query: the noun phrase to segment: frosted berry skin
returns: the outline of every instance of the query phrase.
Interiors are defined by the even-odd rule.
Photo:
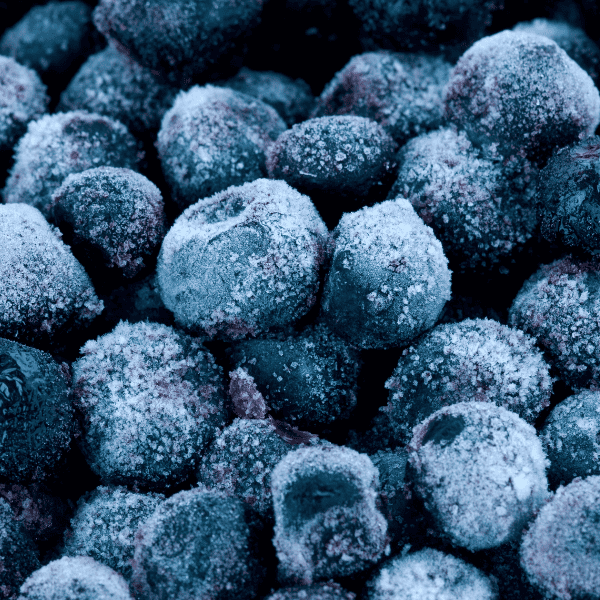
[[[369,118],[380,124],[398,144],[402,144],[412,137],[440,127],[442,120],[442,93],[450,74],[451,64],[439,57],[416,53],[395,53],[380,51],[361,54],[353,57],[334,77],[326,86],[318,99],[312,117],[334,115],[354,115]]]
[[[265,598],[265,600],[355,600],[356,596],[354,593],[345,590],[338,584],[331,581],[326,583],[318,583],[308,586],[286,587],[279,589]]]
[[[320,270],[330,251],[330,235],[310,200],[282,181],[260,179],[242,186],[229,188],[188,208],[176,221],[165,237],[158,259],[157,270],[160,293],[166,307],[173,312],[177,323],[188,330],[210,337],[236,339],[289,325],[307,313],[316,300]]]
[[[160,190],[144,176],[129,169],[110,167],[101,167],[68,176],[53,195],[49,214],[52,221],[62,230],[66,241],[89,271],[102,266],[118,277],[132,278],[143,270],[158,248],[166,232],[166,221],[164,213],[164,204]]]
[[[122,122],[136,135],[155,135],[159,128],[164,113],[171,107],[178,90],[157,77],[149,70],[136,63],[126,55],[109,46],[107,48],[89,57],[77,72],[61,95],[57,111],[64,112],[75,110],[84,110],[103,115]]]
[[[548,38],[531,34],[503,31],[478,41],[461,57],[452,72],[444,97],[444,117],[466,132],[472,143],[478,147],[494,145],[498,152],[505,157],[525,156],[534,161],[544,162],[556,147],[562,147],[593,134],[600,120],[600,95],[589,75],[554,42]]]
[[[592,136],[582,141],[563,148],[555,152],[541,172],[537,188],[537,204],[541,220],[541,233],[550,242],[561,242],[568,246],[579,248],[593,253],[600,249],[600,224],[598,218],[600,207],[600,137]]]
[[[497,600],[498,593],[490,579],[475,567],[451,555],[430,548],[426,548],[412,554],[397,556],[383,563],[376,573],[367,583],[366,597],[370,600],[392,600],[400,598],[404,600],[471,600],[476,598],[480,600]]]
[[[300,334],[274,339],[265,338],[242,341],[232,347],[232,359],[235,364],[247,370],[270,408],[273,416],[291,425],[313,429],[348,417],[356,404],[357,382],[360,359],[358,351],[323,326],[309,327]]]
[[[598,556],[600,552],[600,542],[598,538],[598,523],[600,519],[600,477],[593,476],[582,480],[577,479],[565,487],[560,487],[550,502],[543,506],[536,518],[524,536],[521,547],[521,565],[533,585],[541,591],[545,598],[556,600],[594,599],[600,598],[600,570],[598,566]]]
[[[533,517],[548,496],[546,473],[547,460],[534,428],[515,414],[503,408],[480,402],[464,402],[441,409],[413,429],[413,437],[408,447],[408,471],[411,484],[440,530],[449,538],[453,545],[475,551],[496,547],[518,538],[523,528]]]
[[[16,598],[21,585],[31,573],[40,567],[35,546],[26,534],[21,525],[14,517],[10,506],[4,499],[0,499],[0,598]]]
[[[173,198],[181,210],[232,185],[238,185],[255,180],[266,175],[265,156],[266,149],[287,127],[274,108],[259,100],[231,89],[207,85],[202,87],[196,86],[178,95],[171,109],[164,115],[156,144],[166,180],[170,187]]]
[[[428,332],[415,343],[404,350],[397,366],[385,385],[390,392],[388,403],[377,418],[380,429],[387,431],[396,444],[409,442],[413,427],[437,410],[452,404],[469,401],[490,402],[514,412],[529,423],[533,423],[541,411],[548,406],[552,390],[552,379],[549,373],[549,366],[536,346],[533,338],[517,330],[488,319],[469,319],[461,322],[440,325]]]
[[[202,456],[198,472],[198,481],[212,489],[234,495],[251,506],[264,518],[273,519],[273,513],[270,480],[272,470],[286,454],[294,448],[277,434],[275,424],[266,419],[235,419],[233,423],[223,430]]]
[[[136,141],[123,124],[106,117],[82,111],[48,115],[30,123],[25,134],[16,145],[14,156],[15,161],[3,192],[4,203],[23,203],[35,206],[47,217],[52,195],[68,175],[101,166],[111,166],[135,169],[141,156],[138,152]]]
[[[122,321],[112,332],[86,343],[81,350],[82,356],[73,365],[74,392],[77,406],[83,415],[84,434],[81,444],[91,469],[106,483],[161,489],[186,479],[195,469],[199,454],[210,442],[225,423],[223,403],[222,374],[209,352],[196,340],[163,325],[142,322],[134,324]]]
[[[127,584],[123,577],[108,567],[87,556],[65,557],[53,561],[40,568],[29,576],[21,587],[18,600],[132,600]]]
[[[92,9],[82,1],[52,1],[40,6],[35,6],[14,26],[6,30],[0,39],[0,54],[10,56],[20,63],[37,71],[40,76],[50,84],[54,83],[51,79],[60,76],[70,76],[81,62],[92,52],[98,43],[97,34],[94,30],[91,17]]]
[[[46,93],[46,88],[35,71],[20,64],[11,58],[0,56],[0,169],[4,167],[15,144],[21,135],[25,132],[27,125],[30,121],[40,117],[46,112],[48,101]]]
[[[175,85],[188,87],[193,79],[213,69],[220,62],[226,64],[230,56],[238,49],[245,36],[257,24],[263,4],[262,0],[237,0],[233,2],[209,2],[202,0],[163,2],[159,0],[101,0],[94,11],[93,17],[94,23],[100,32],[109,39],[110,43],[145,67],[160,74]]]
[[[271,481],[275,519],[273,543],[279,560],[278,575],[280,583],[291,585],[307,585],[317,581],[346,576],[359,572],[377,563],[388,546],[386,520],[376,507],[379,474],[368,456],[345,447],[331,447],[316,446],[296,450],[287,454],[273,470]]]
[[[134,573],[132,586],[138,598],[145,600],[230,600],[237,598],[249,600],[255,597],[266,572],[260,562],[262,557],[258,554],[260,530],[253,520],[252,511],[236,498],[212,491],[196,489],[179,492],[161,504],[138,532],[133,565]]]
[[[20,342],[45,348],[60,341],[59,337],[72,331],[84,328],[103,311],[103,304],[97,297],[87,274],[68,248],[61,240],[59,231],[50,226],[39,211],[25,204],[0,205],[0,335]]]
[[[292,79],[281,73],[270,71],[255,71],[243,66],[235,76],[222,82],[224,86],[256,98],[273,107],[283,119],[288,127],[307,119],[314,105],[314,98],[310,88],[306,82],[300,79]]]
[[[282,179],[303,193],[324,192],[334,195],[337,201],[340,197],[359,198],[366,197],[374,186],[387,184],[393,176],[395,169],[394,153],[397,147],[390,136],[375,122],[367,118],[354,116],[329,116],[307,120],[282,133],[268,150],[266,166],[269,177],[273,179]]]
[[[70,526],[65,532],[65,538],[62,552],[63,556],[88,556],[120,573],[128,582],[131,578],[132,570],[131,565],[134,553],[134,539],[136,531],[149,518],[164,499],[161,494],[131,492],[122,487],[110,487],[100,486],[89,494],[79,499],[75,513],[71,520]]]
[[[540,436],[550,462],[548,476],[551,483],[561,483],[566,484],[576,477],[586,477],[590,475],[600,475],[600,465],[597,458],[600,453],[600,391],[583,391],[564,400],[554,407],[547,419]]]
[[[529,22],[519,22],[512,31],[546,36],[554,41],[581,67],[590,75],[597,88],[600,81],[600,47],[586,34],[584,30],[569,23],[559,20],[551,20],[543,18],[537,18]]]
[[[513,302],[509,314],[509,324],[533,336],[546,355],[550,363],[557,368],[560,377],[576,391],[585,388],[600,389],[600,325],[597,318],[600,302],[598,289],[600,281],[600,264],[595,260],[586,261],[569,256],[544,266],[526,281]]]
[[[445,0],[421,0],[410,2],[400,0],[392,3],[382,0],[351,0],[350,4],[362,25],[363,32],[381,47],[399,50],[405,49],[437,51],[442,50],[452,52],[454,47],[465,48],[483,35],[486,27],[491,21],[492,12],[496,7],[494,2],[469,0],[461,2],[449,2]]]
[[[464,132],[459,132],[452,128],[444,128],[412,139],[401,149],[398,156],[399,166],[396,182],[390,191],[388,198],[404,197],[408,199],[423,221],[433,229],[452,265],[460,272],[488,272],[493,267],[508,261],[535,233],[538,220],[535,202],[535,187],[538,169],[524,158],[504,166],[498,156],[488,156],[472,145]]]
[[[323,294],[322,307],[324,323],[341,337],[357,347],[385,349],[404,345],[434,325],[446,302],[450,297],[450,273],[442,247],[430,228],[423,223],[407,200],[398,199],[384,202],[344,215],[334,232],[335,251]]]
[[[73,409],[69,393],[67,376],[62,366],[57,364],[49,354],[0,337],[0,397],[2,416],[0,422],[0,434],[3,441],[0,456],[0,477],[13,483],[25,483],[42,480],[52,472],[70,445],[73,432]]]

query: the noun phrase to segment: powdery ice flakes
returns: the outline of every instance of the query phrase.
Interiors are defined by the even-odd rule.
[[[177,323],[187,329],[204,335],[234,339],[289,325],[308,312],[316,300],[320,270],[328,258],[330,241],[329,233],[310,200],[283,182],[261,179],[238,187],[232,187],[192,206],[179,217],[164,239],[157,265],[159,289],[165,306],[174,313]]]
[[[312,117],[332,115],[355,115],[372,119],[381,125],[398,144],[402,144],[412,137],[440,127],[442,120],[442,92],[448,80],[452,66],[441,57],[416,53],[396,53],[380,51],[361,54],[353,57],[334,77],[327,85],[319,97]]]
[[[584,388],[600,389],[600,323],[597,317],[600,310],[600,265],[595,258],[584,259],[567,256],[549,265],[544,265],[526,281],[513,302],[509,314],[509,323],[534,337],[539,346],[546,352],[548,359],[558,370],[561,378],[577,391]]]
[[[407,555],[398,555],[382,564],[373,577],[366,584],[366,597],[371,600],[497,600],[498,596],[496,587],[488,577],[476,568],[460,559],[431,548],[427,548]]]
[[[103,309],[103,304],[97,297],[87,274],[68,248],[61,240],[60,232],[48,224],[39,211],[25,204],[13,204],[0,207],[0,335],[20,342],[47,347],[52,342],[59,342],[58,337],[88,325]]]
[[[18,600],[132,600],[127,584],[123,577],[108,567],[86,556],[64,557],[53,561],[40,568],[28,577],[21,587]]]
[[[2,162],[0,168],[4,168],[4,164],[18,139],[24,133],[29,122],[39,117],[46,111],[49,99],[46,94],[46,88],[35,71],[20,64],[11,58],[0,56],[0,158]]]
[[[389,199],[401,196],[408,199],[424,222],[434,230],[452,264],[462,272],[486,272],[499,263],[508,262],[535,234],[538,221],[534,197],[538,170],[531,162],[521,158],[506,165],[497,154],[483,152],[472,145],[464,132],[459,132],[452,128],[444,128],[412,139],[400,150],[397,180],[389,194]]]
[[[228,497],[221,493],[194,488],[190,490],[179,492],[161,504],[137,533],[133,568],[133,587],[139,600],[250,600],[255,597],[266,572],[260,563],[263,558],[257,536],[260,536],[260,526],[253,520],[252,511],[236,498]]]
[[[66,556],[89,556],[120,573],[128,582],[131,578],[135,535],[140,526],[149,518],[164,499],[161,494],[132,492],[123,487],[110,487],[100,486],[90,493],[85,495],[79,499],[75,513],[70,521],[70,527],[65,530],[62,554]]]
[[[531,520],[548,496],[546,473],[547,460],[534,428],[509,410],[486,403],[466,402],[456,404],[439,410],[415,428],[408,449],[409,478],[415,492],[424,500],[425,506],[434,519],[439,530],[445,534],[454,545],[475,551],[496,547],[518,538],[524,526]]]
[[[144,269],[154,256],[166,232],[166,224],[163,199],[159,188],[144,176],[129,169],[110,167],[99,167],[68,176],[52,196],[49,217],[65,234],[66,240],[89,270],[104,268],[110,276],[132,278]]]
[[[534,339],[520,331],[487,319],[470,319],[455,323],[439,325],[403,351],[396,369],[385,385],[390,391],[388,404],[382,408],[383,414],[376,418],[379,434],[391,437],[396,445],[410,441],[413,427],[439,409],[452,404],[471,401],[490,402],[514,412],[529,423],[533,423],[541,411],[549,405],[553,382],[542,354],[536,347]]]
[[[52,195],[68,175],[101,166],[125,167],[135,170],[140,159],[136,141],[123,124],[105,117],[82,110],[45,116],[29,124],[26,133],[16,145],[14,157],[15,161],[3,192],[4,203],[24,203],[32,205],[47,215]]]
[[[526,156],[535,161],[545,161],[555,147],[561,147],[592,134],[600,121],[600,95],[589,75],[553,41],[543,36],[506,30],[478,41],[461,57],[452,72],[444,96],[445,108],[444,117],[465,131],[475,146],[493,146],[505,157]]]
[[[560,487],[550,502],[543,506],[537,517],[523,537],[521,548],[521,565],[533,585],[540,590],[546,598],[554,600],[600,599],[600,540],[598,534],[600,518],[600,477],[594,476],[582,480],[577,479],[565,487]]]
[[[177,205],[182,210],[200,200],[234,185],[238,185],[256,180],[266,174],[265,151],[287,127],[274,108],[258,99],[227,88],[208,85],[202,87],[196,86],[178,95],[171,109],[164,115],[156,144],[164,175]]]
[[[335,251],[323,294],[322,307],[324,321],[336,334],[360,348],[389,348],[403,345],[434,325],[450,295],[450,273],[442,247],[430,228],[423,223],[407,200],[399,199],[380,203],[343,216],[334,233]]]
[[[103,482],[157,489],[162,489],[186,479],[195,469],[200,453],[210,442],[225,423],[224,402],[221,371],[208,351],[195,339],[180,333],[167,326],[144,322],[133,324],[121,322],[112,332],[86,343],[81,350],[82,356],[73,365],[74,390],[76,405],[83,415],[84,433],[81,445],[90,466]]]
[[[265,598],[265,600],[355,600],[356,594],[345,590],[338,584],[334,582],[329,582],[325,583],[318,583],[307,586],[285,587],[279,589]]]
[[[376,507],[378,487],[378,472],[368,456],[345,447],[317,446],[299,449],[287,454],[274,469],[271,477],[275,522],[273,542],[279,559],[278,576],[280,582],[290,585],[304,585],[357,573],[375,564],[385,552],[389,551],[386,520]]]

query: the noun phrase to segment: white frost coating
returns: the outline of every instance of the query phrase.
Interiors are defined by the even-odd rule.
[[[383,564],[378,573],[367,584],[367,599],[372,600],[496,600],[497,594],[490,580],[475,567],[455,557],[430,548],[426,548],[418,552],[404,556],[397,556]]]
[[[26,344],[51,340],[59,333],[64,333],[73,328],[85,326],[103,310],[103,303],[97,297],[88,275],[66,245],[61,241],[59,231],[50,226],[38,210],[25,204],[0,205],[0,335]]]
[[[0,151],[9,151],[18,138],[24,131],[28,122],[42,115],[46,110],[49,99],[46,94],[46,88],[35,71],[20,64],[11,58],[0,56]]]
[[[135,323],[121,322],[112,332],[86,343],[81,350],[82,356],[73,365],[74,391],[77,403],[85,418],[85,432],[82,444],[91,468],[107,483],[163,487],[185,478],[195,467],[200,452],[224,424],[223,401],[220,371],[211,356],[197,341],[164,325],[144,322]]]
[[[450,295],[451,273],[441,245],[431,230],[417,215],[408,200],[400,198],[377,204],[343,216],[334,232],[336,246],[331,268],[324,290],[322,307],[328,326],[351,343],[363,348],[387,348],[402,345],[434,325]]]
[[[582,480],[578,479],[565,487],[559,487],[551,501],[542,508],[523,539],[521,547],[521,565],[530,581],[535,586],[548,598],[556,600],[574,600],[582,598],[596,599],[600,597],[600,540],[598,535],[600,518],[600,476],[593,476]]]
[[[166,307],[174,313],[177,322],[185,328],[212,336],[219,334],[234,338],[289,324],[307,312],[314,301],[319,282],[318,275],[328,251],[329,233],[309,198],[301,194],[282,181],[260,179],[238,187],[231,187],[188,208],[176,221],[164,239],[158,260],[157,273],[161,297]]]
[[[465,402],[441,409],[415,428],[413,438],[408,448],[416,492],[422,497],[440,529],[446,533],[454,544],[474,551],[495,547],[518,537],[524,527],[547,498],[548,494],[545,469],[548,463],[534,428],[506,409],[485,403]]]
[[[89,557],[65,557],[51,562],[36,571],[22,584],[18,600],[132,600],[128,587],[123,577],[108,567]]]
[[[302,585],[358,572],[377,562],[384,552],[388,550],[387,522],[376,506],[379,482],[379,473],[368,456],[345,447],[327,446],[313,446],[288,453],[272,471],[271,482],[275,519],[273,543],[279,560],[279,581],[291,584]]]

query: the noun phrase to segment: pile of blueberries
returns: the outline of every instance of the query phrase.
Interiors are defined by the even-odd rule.
[[[28,0],[0,5],[0,600],[600,600],[600,138],[594,134],[600,123],[600,7],[592,0],[394,0],[52,0],[46,3]]]

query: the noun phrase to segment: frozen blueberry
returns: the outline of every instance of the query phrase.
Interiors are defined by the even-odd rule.
[[[24,483],[41,480],[48,476],[70,446],[73,430],[73,408],[69,394],[67,378],[62,366],[57,364],[50,355],[42,351],[22,345],[16,342],[0,338],[0,399],[2,414],[0,425],[0,438],[2,442],[0,456],[0,477],[13,483]]]
[[[600,453],[600,392],[584,391],[569,397],[557,405],[550,414],[544,426],[541,436],[550,464],[548,475],[551,483],[569,483],[574,477],[585,477],[589,475],[600,475],[600,464],[598,460]]]
[[[249,509],[238,499],[215,492],[197,489],[179,492],[161,504],[142,527],[137,535],[133,568],[133,586],[141,600],[233,600],[249,600],[255,597],[265,575],[259,553],[261,532]]]
[[[197,479],[209,488],[232,494],[251,506],[264,517],[272,518],[272,504],[270,480],[272,470],[286,454],[294,448],[279,435],[274,421],[266,419],[235,419],[233,423],[220,434],[202,456]]]
[[[261,338],[238,342],[232,349],[232,359],[235,364],[244,368],[250,374],[271,410],[273,416],[290,424],[310,429],[329,424],[348,417],[356,403],[357,381],[360,359],[358,351],[323,326],[308,327],[301,334],[275,339]]]
[[[600,81],[600,49],[596,43],[590,39],[583,29],[565,21],[537,18],[529,22],[519,22],[512,31],[541,35],[549,38],[556,42],[572,59],[590,75],[597,88]]]
[[[385,384],[390,391],[388,403],[376,419],[380,429],[393,439],[394,445],[409,442],[414,426],[442,407],[461,402],[473,401],[490,402],[514,412],[531,424],[548,404],[552,391],[552,379],[547,365],[531,337],[517,330],[488,319],[469,319],[461,322],[440,325],[426,334],[404,351],[392,376]]]
[[[366,53],[355,56],[334,77],[327,85],[317,100],[313,116],[340,115],[354,115],[369,118],[379,123],[400,145],[410,138],[441,126],[442,113],[442,91],[448,80],[452,66],[440,57],[417,53],[395,53],[379,51]]]
[[[0,598],[7,599],[16,599],[20,586],[31,573],[40,567],[40,565],[34,545],[25,532],[18,521],[14,519],[11,507],[5,500],[0,499]]]
[[[131,562],[134,554],[134,536],[141,525],[149,518],[164,499],[162,495],[150,493],[145,494],[130,492],[121,486],[113,488],[101,486],[79,500],[69,528],[65,532],[63,555],[70,556],[89,556],[113,569],[125,577],[128,582],[131,578],[132,572]]]
[[[432,227],[452,265],[460,272],[488,272],[494,265],[506,263],[536,233],[537,217],[534,197],[537,170],[529,161],[521,159],[514,164],[505,166],[497,157],[485,155],[471,144],[466,135],[451,128],[445,128],[412,139],[400,150],[397,180],[389,194],[390,199],[400,196],[408,199],[424,222]]]
[[[600,263],[596,260],[585,261],[568,256],[548,265],[543,266],[525,282],[510,308],[509,323],[534,337],[564,381],[575,389],[587,388],[600,389],[600,323],[597,317],[597,306],[600,301]]]
[[[236,75],[220,84],[242,93],[252,96],[273,107],[289,127],[307,119],[313,107],[314,99],[310,88],[307,83],[300,79],[292,79],[283,74],[270,71],[256,71],[243,67]]]
[[[230,186],[252,181],[265,175],[265,151],[287,127],[275,109],[258,99],[230,89],[207,85],[203,87],[196,86],[178,95],[172,108],[164,115],[156,143],[164,174],[176,202],[181,210],[198,201]]]
[[[561,241],[570,246],[580,247],[589,252],[596,253],[600,248],[600,137],[592,136],[582,141],[561,149],[552,156],[540,174],[537,191],[537,201],[541,219],[541,234],[551,242]]]
[[[388,546],[386,520],[376,507],[378,487],[378,472],[368,456],[345,447],[325,446],[314,446],[296,450],[287,454],[273,470],[271,481],[275,518],[275,532],[273,540],[279,561],[278,574],[280,582],[297,585],[307,585],[316,581],[351,575],[370,567],[379,560]]]
[[[18,600],[132,600],[127,584],[123,577],[108,567],[86,556],[66,557],[53,561],[42,567],[29,576],[21,587]]]
[[[199,452],[208,445],[224,422],[222,375],[210,353],[196,340],[163,325],[143,322],[132,324],[123,321],[112,332],[86,343],[81,350],[82,356],[72,365],[76,404],[83,414],[85,431],[82,442],[83,450],[92,469],[106,483],[161,489],[186,479],[195,469]]]
[[[83,110],[107,116],[123,123],[134,133],[140,135],[155,135],[159,128],[162,117],[172,104],[178,90],[162,81],[149,70],[139,65],[126,55],[109,46],[102,51],[89,57],[80,68],[61,95],[57,110],[64,112],[75,110]]]
[[[409,448],[409,474],[414,491],[424,500],[425,506],[434,519],[440,531],[444,532],[454,545],[473,551],[496,547],[519,537],[523,528],[547,498],[546,458],[534,428],[515,414],[501,407],[482,402],[463,402],[441,409],[416,427]]]
[[[344,215],[334,232],[335,251],[323,294],[322,308],[324,321],[340,337],[361,348],[387,348],[404,345],[425,330],[433,326],[450,296],[450,272],[440,243],[435,237],[431,229],[422,222],[406,199],[384,202]]]
[[[496,587],[489,578],[475,567],[451,555],[430,548],[426,548],[417,552],[406,555],[399,555],[385,562],[367,583],[366,599],[371,600],[421,600],[425,599],[438,600],[497,600],[498,596]]]
[[[307,313],[315,301],[319,283],[319,272],[329,253],[329,233],[310,200],[281,181],[261,179],[238,187],[232,187],[190,207],[180,216],[165,237],[159,256],[157,270],[160,292],[166,307],[174,313],[177,323],[194,332],[233,339],[260,333],[272,328],[285,327]]]
[[[23,529],[36,544],[43,546],[57,542],[68,524],[70,509],[69,504],[44,485],[39,483],[25,485],[10,483],[0,484],[0,496],[10,504],[15,520],[20,522]]]
[[[356,596],[354,593],[345,590],[337,583],[332,581],[325,583],[318,583],[307,586],[285,587],[279,589],[265,598],[265,600],[355,600]]]
[[[68,79],[77,68],[94,49],[98,43],[98,37],[92,22],[92,10],[85,2],[75,1],[52,1],[40,6],[35,6],[14,26],[6,30],[0,39],[0,54],[12,57],[20,63],[35,70],[47,83],[52,84],[55,78]]]
[[[130,278],[138,274],[152,258],[166,232],[164,205],[160,190],[144,176],[129,169],[110,167],[98,167],[68,176],[53,195],[49,213],[52,220],[63,232],[66,242],[89,272],[99,270],[108,274]]]
[[[28,122],[40,117],[46,110],[48,102],[46,94],[46,88],[35,71],[17,63],[14,59],[0,56],[0,170],[4,169],[7,165],[14,146],[26,129]]]
[[[305,121],[282,133],[268,151],[266,165],[269,177],[273,179],[282,179],[298,190],[311,196],[319,209],[318,200],[338,203],[344,199],[351,201],[363,199],[378,186],[384,189],[391,183],[395,170],[394,154],[397,148],[394,142],[381,126],[371,119],[355,116],[326,116]],[[325,197],[320,199],[322,193]]]
[[[455,48],[464,50],[474,41],[481,37],[491,21],[492,12],[498,5],[492,1],[484,1],[468,0],[460,2],[446,2],[438,0],[419,0],[411,2],[399,2],[391,3],[384,0],[350,0],[350,4],[361,22],[364,33],[381,47],[395,49],[427,50],[456,52]]]
[[[9,203],[24,203],[32,205],[47,215],[52,195],[68,175],[81,172],[94,167],[111,166],[135,169],[140,158],[136,141],[123,124],[106,117],[81,111],[48,115],[30,123],[25,134],[20,140],[15,148],[15,162],[3,192],[4,202]]]
[[[600,521],[600,477],[593,476],[582,480],[577,479],[565,487],[559,488],[552,500],[541,509],[537,517],[523,538],[521,549],[521,564],[529,579],[546,597],[559,600],[590,599],[599,599],[600,579],[599,557],[600,553],[600,539],[598,533],[598,528]]]
[[[189,86],[192,80],[212,69],[221,62],[226,64],[239,47],[244,38],[258,21],[263,5],[263,1],[238,0],[234,2],[208,2],[204,0],[174,0],[166,3],[161,0],[100,0],[93,14],[94,22],[99,31],[109,39],[111,43],[145,67],[157,72],[177,85]]]
[[[600,95],[589,75],[553,41],[546,37],[532,34],[503,31],[477,42],[461,57],[451,73],[444,97],[446,118],[465,131],[475,146],[493,146],[506,158],[525,155],[535,161],[545,161],[555,148],[567,145],[592,134],[600,121]]]
[[[97,298],[89,278],[83,268],[60,238],[60,233],[49,225],[37,209],[23,204],[0,205],[0,336],[14,339],[35,346],[48,347],[51,342],[59,342],[58,337],[86,326],[103,310],[103,304]]]

